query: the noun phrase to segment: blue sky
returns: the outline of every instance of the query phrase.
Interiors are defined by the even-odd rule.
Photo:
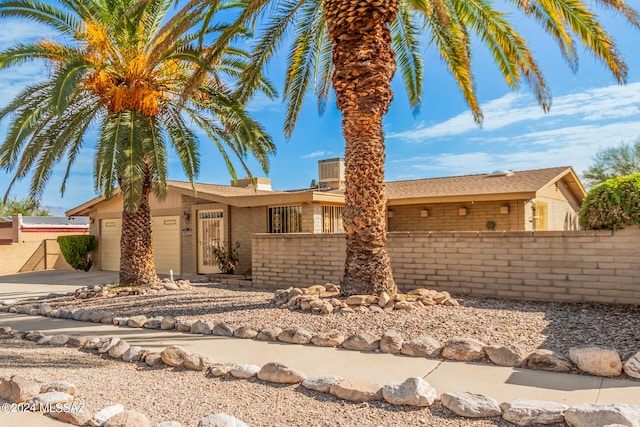
[[[544,114],[527,87],[515,92],[510,90],[502,80],[487,51],[479,45],[473,47],[477,93],[486,118],[482,127],[475,125],[460,92],[436,53],[425,44],[423,51],[425,66],[423,105],[417,117],[412,114],[401,81],[394,81],[395,98],[384,123],[387,151],[386,180],[397,180],[479,173],[505,169],[527,169],[571,165],[580,173],[592,163],[593,156],[599,149],[640,138],[640,52],[637,48],[640,33],[622,19],[608,12],[601,13],[603,21],[614,37],[629,68],[628,84],[620,87],[608,71],[579,45],[580,67],[575,75],[562,59],[556,46],[548,36],[533,24],[515,14],[514,23],[528,40],[551,88],[553,101],[550,114]],[[305,188],[317,175],[317,160],[342,156],[344,151],[339,112],[332,102],[323,116],[318,116],[315,97],[309,93],[292,139],[286,142],[282,130],[284,106],[263,97],[256,98],[249,107],[255,117],[265,125],[276,142],[278,151],[271,161],[270,178],[275,189]],[[42,201],[43,205],[70,208],[94,197],[92,172],[93,158],[92,141],[88,140],[83,156],[76,163],[65,194],[61,199],[59,188],[65,165],[61,164],[50,181]],[[37,64],[26,64],[20,68],[0,72],[0,105],[5,105],[26,83],[45,79],[47,71]],[[26,39],[50,38],[54,35],[40,25],[20,20],[3,20],[0,30],[0,50]],[[220,156],[208,141],[201,139],[201,182],[228,184],[230,177]],[[269,75],[281,88],[283,77],[283,54],[269,66]],[[185,179],[174,155],[169,166],[170,179]],[[29,182],[26,178],[14,187],[11,195],[26,195]],[[12,176],[0,171],[0,190],[3,195]],[[254,162],[250,162],[255,176],[264,176]],[[0,124],[0,139],[6,134],[6,120]]]

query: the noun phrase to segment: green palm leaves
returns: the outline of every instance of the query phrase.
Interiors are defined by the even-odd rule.
[[[249,59],[242,50],[217,45],[215,51],[202,41],[215,43],[223,28],[210,19],[217,10],[209,4],[206,8],[194,0],[180,9],[172,8],[171,0],[92,0],[88,1],[62,0],[58,8],[46,3],[27,0],[0,1],[0,17],[21,17],[41,22],[60,33],[59,40],[19,44],[0,53],[0,68],[16,67],[27,61],[44,60],[51,71],[48,80],[24,90],[0,112],[0,120],[10,117],[8,136],[0,148],[0,168],[16,172],[7,194],[15,181],[25,177],[32,169],[31,198],[40,196],[56,164],[66,160],[67,166],[61,190],[63,191],[71,167],[97,130],[94,167],[95,189],[110,197],[118,185],[123,194],[127,211],[134,211],[138,207],[143,182],[150,173],[155,194],[161,198],[166,190],[168,152],[172,149],[176,154],[188,178],[194,182],[200,170],[198,139],[193,124],[221,151],[232,176],[236,179],[233,158],[237,158],[250,175],[245,160],[250,154],[256,158],[264,170],[268,170],[268,158],[275,150],[273,143],[262,127],[248,115],[232,83],[246,68]],[[273,96],[273,86],[261,75],[257,75],[255,88]],[[233,34],[242,35],[240,28]]]
[[[477,122],[481,124],[483,117],[475,92],[475,82],[473,77],[471,39],[476,36],[488,48],[507,84],[512,88],[519,88],[523,82],[528,85],[545,111],[550,108],[551,99],[547,83],[526,42],[513,25],[507,13],[499,11],[491,0],[400,0],[399,12],[391,26],[393,46],[399,71],[408,93],[410,103],[415,111],[421,106],[422,76],[423,65],[420,53],[426,43],[434,47],[458,84]],[[284,126],[286,135],[290,137],[306,92],[313,87],[321,112],[327,101],[331,70],[331,47],[328,43],[321,0],[245,0],[246,13],[239,18],[248,21],[263,13],[267,16],[267,23],[261,31],[252,56],[253,71],[249,71],[242,77],[247,89],[255,87],[255,77],[287,36],[293,34],[288,60],[285,88],[283,96],[288,108]],[[578,66],[577,40],[608,68],[619,82],[626,81],[627,69],[612,40],[588,5],[582,0],[509,0],[515,8],[538,23],[557,43],[570,68],[576,70]],[[597,0],[591,3],[621,15],[634,26],[640,28],[639,13],[621,0]]]

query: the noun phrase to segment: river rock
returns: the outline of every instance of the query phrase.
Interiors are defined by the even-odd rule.
[[[176,323],[176,319],[172,316],[166,316],[162,318],[161,322],[160,329],[165,330],[170,330],[175,329]]]
[[[284,330],[277,336],[278,340],[284,342],[294,344],[308,344],[311,340],[312,336],[310,332],[302,328],[293,328]]]
[[[565,357],[550,350],[542,349],[537,349],[527,357],[527,365],[529,368],[549,371],[558,372],[569,372],[571,369],[571,362]]]
[[[133,362],[139,360],[140,352],[141,354],[142,348],[139,346],[130,346],[124,353],[122,356],[122,360],[126,362]]]
[[[323,376],[315,376],[307,379],[302,382],[302,386],[307,389],[315,391],[322,393],[329,393],[330,386],[344,379],[339,376],[325,375]]]
[[[327,332],[322,332],[312,337],[311,341],[314,345],[324,347],[337,347],[343,344],[346,338],[342,333],[336,330],[332,330]]]
[[[184,364],[185,368],[193,370],[202,371],[206,369],[209,366],[215,363],[214,359],[207,355],[199,353],[191,353],[186,356],[184,360]]]
[[[106,353],[119,343],[121,339],[117,337],[113,337],[104,342],[103,343],[97,350],[98,354],[102,354]]]
[[[403,343],[401,350],[401,354],[417,357],[424,357],[435,358],[440,357],[442,350],[440,343],[437,340],[430,336],[425,335]]]
[[[268,328],[262,329],[256,337],[256,340],[265,341],[278,341],[278,336],[283,332],[281,328],[275,327],[270,327]]]
[[[623,367],[625,374],[633,378],[640,379],[640,351],[633,355],[624,363]]]
[[[179,367],[183,365],[186,357],[189,355],[189,352],[181,346],[173,345],[166,348],[160,353],[163,362],[168,366],[175,367]]]
[[[564,414],[565,422],[572,427],[599,427],[617,424],[625,426],[640,427],[640,405],[620,404],[580,404],[572,407],[566,410]]]
[[[224,322],[219,322],[211,329],[211,334],[215,336],[223,336],[230,337],[234,335],[234,329]]]
[[[485,346],[484,349],[487,356],[493,363],[500,366],[515,367],[520,366],[525,362],[527,355],[525,351],[520,347],[516,345],[510,345],[506,346],[502,345],[494,345],[490,346]]]
[[[111,357],[119,359],[123,357],[123,356],[130,347],[130,346],[126,341],[122,340],[121,339],[118,343],[109,349],[108,353]]]
[[[145,324],[148,320],[146,316],[142,315],[138,315],[136,316],[129,317],[129,318],[127,322],[127,326],[131,328],[143,328]]]
[[[252,327],[248,326],[242,326],[238,328],[233,332],[234,336],[240,338],[253,339],[257,337],[259,333],[259,331]]]
[[[207,322],[202,320],[198,320],[191,325],[191,328],[190,333],[195,334],[201,334],[206,335],[210,334],[212,329],[213,329],[213,323],[211,322]]]
[[[400,353],[404,342],[404,340],[399,332],[393,331],[386,331],[382,336],[380,340],[380,348],[381,352],[395,354]]]
[[[342,347],[350,350],[363,351],[373,351],[379,349],[380,340],[377,336],[364,332],[366,333],[360,333],[350,336],[343,342]]]
[[[259,372],[261,368],[259,366],[250,364],[237,364],[232,366],[229,372],[233,377],[239,378],[246,379],[250,378],[254,376]]]

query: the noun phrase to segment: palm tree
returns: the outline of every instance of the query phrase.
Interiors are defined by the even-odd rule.
[[[199,172],[198,138],[189,126],[195,124],[219,149],[232,176],[236,178],[231,156],[237,156],[245,170],[249,173],[245,160],[249,153],[256,158],[264,170],[268,171],[268,155],[274,152],[274,145],[261,126],[249,116],[227,81],[237,77],[247,64],[247,54],[231,47],[217,48],[215,58],[202,41],[220,34],[220,27],[210,24],[215,9],[203,14],[204,7],[192,2],[181,9],[172,9],[170,0],[60,0],[60,7],[29,0],[1,0],[0,17],[22,17],[45,24],[60,33],[60,41],[43,40],[13,46],[0,53],[0,68],[9,68],[31,60],[45,60],[49,70],[48,80],[28,86],[0,112],[0,120],[11,114],[8,134],[0,149],[0,167],[16,173],[7,190],[7,195],[14,183],[33,170],[30,197],[38,200],[57,162],[67,157],[67,166],[61,189],[63,194],[70,169],[77,158],[81,156],[93,129],[99,130],[94,167],[95,189],[110,197],[118,190],[123,196],[120,278],[120,285],[149,285],[157,282],[151,236],[150,194],[165,197],[167,185],[167,144],[171,145],[192,185]],[[270,96],[274,89],[262,78],[259,86]],[[201,70],[196,83],[192,77],[196,69]]]
[[[391,81],[398,65],[413,108],[417,111],[421,103],[422,63],[420,57],[420,37],[421,33],[435,47],[459,86],[477,122],[481,124],[483,116],[474,91],[475,86],[471,66],[471,37],[475,34],[491,52],[505,80],[512,89],[520,88],[522,80],[530,86],[545,112],[550,108],[551,99],[546,82],[523,38],[510,23],[506,14],[497,10],[490,0],[247,0],[245,10],[237,22],[250,22],[264,13],[268,20],[252,56],[252,68],[245,73],[243,79],[248,97],[263,68],[284,38],[293,31],[293,39],[289,52],[284,97],[287,106],[285,133],[290,136],[309,85],[313,84],[322,112],[333,85],[338,107],[342,114],[342,124],[345,141],[345,209],[343,219],[347,242],[346,259],[342,290],[344,294],[395,294],[397,290],[385,246],[386,239],[384,182],[384,140],[382,121],[392,100]],[[580,0],[511,0],[511,4],[543,27],[557,42],[570,67],[576,70],[578,61],[575,39],[579,39],[583,45],[608,67],[619,82],[626,81],[627,68],[617,51],[614,42],[585,2]],[[621,14],[635,27],[640,28],[639,14],[622,0],[594,0],[593,3]]]

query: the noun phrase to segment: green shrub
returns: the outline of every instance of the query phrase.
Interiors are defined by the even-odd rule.
[[[240,246],[239,242],[234,242],[236,243],[227,250],[224,245],[219,246],[213,248],[213,254],[216,260],[218,267],[223,273],[232,274],[239,263],[239,258],[237,250],[238,250]]]
[[[97,245],[97,240],[95,236],[91,235],[73,235],[71,236],[59,236],[57,239],[61,252],[68,264],[77,270],[89,271],[93,263],[91,256],[92,251],[96,249]]]
[[[609,179],[593,188],[587,195],[579,212],[579,218],[580,226],[584,229],[607,229],[612,230],[621,229],[625,227],[640,224],[640,172],[630,175],[617,177]]]

